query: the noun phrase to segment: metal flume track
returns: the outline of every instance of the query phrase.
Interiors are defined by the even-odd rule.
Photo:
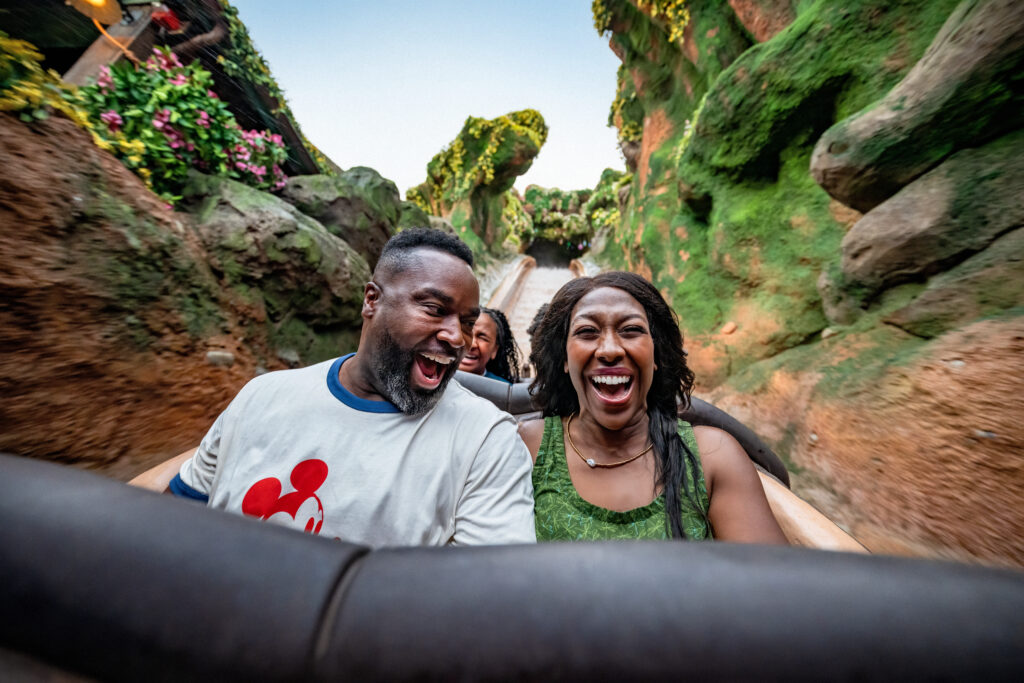
[[[527,256],[501,281],[486,305],[490,308],[501,310],[507,316],[514,337],[522,353],[523,361],[529,358],[530,348],[529,338],[526,331],[540,306],[549,302],[558,290],[567,282],[584,274],[583,265],[577,260],[573,260],[567,268],[544,267],[538,266],[536,261],[532,256]]]

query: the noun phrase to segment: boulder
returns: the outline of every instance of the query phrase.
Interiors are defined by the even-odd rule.
[[[452,234],[456,234],[456,230],[449,220],[436,216],[428,216],[429,227]]]
[[[1024,4],[1018,0],[968,1],[959,4],[916,66],[881,101],[858,114],[841,121],[823,134],[815,146],[810,167],[815,180],[835,199],[862,212],[870,210],[958,149],[977,145],[1024,126],[1024,90],[1020,86],[1020,74],[1024,66]]]
[[[396,228],[398,230],[417,227],[432,227],[431,222],[432,217],[416,204],[410,201],[402,201],[400,204],[400,213]]]
[[[248,296],[254,305],[263,307],[270,322],[280,324],[292,317],[312,327],[359,326],[363,287],[371,276],[367,262],[342,239],[328,232],[322,225],[287,202],[229,179],[193,174],[185,190],[186,205],[195,215],[195,229],[210,255],[210,262],[225,286]]]
[[[843,238],[841,267],[845,289],[858,291],[864,303],[884,289],[902,282],[921,280],[950,267],[988,246],[1000,235],[1024,224],[1024,130],[1004,137],[980,148],[961,151],[868,213]]]
[[[0,250],[4,261],[0,273],[0,426],[0,451],[75,464],[126,479],[198,443],[215,417],[261,365],[276,369],[264,336],[250,333],[240,321],[231,292],[225,292],[207,264],[207,253],[189,225],[189,217],[170,209],[112,155],[97,148],[87,132],[56,116],[28,126],[9,113],[0,114]]]
[[[925,289],[912,303],[889,314],[884,321],[919,337],[932,338],[982,317],[988,317],[1013,308],[1024,306],[1024,229],[1018,229],[999,238],[986,249],[968,259],[956,267],[932,278]]]
[[[385,243],[396,231],[405,210],[396,185],[369,167],[354,167],[335,176],[299,176],[290,178],[280,194],[283,199],[317,221],[332,234],[340,238],[365,258],[370,267],[374,267]]]
[[[506,212],[510,202],[509,193],[517,177],[527,172],[546,140],[548,129],[540,112],[528,109],[509,113],[491,120],[469,116],[456,138],[427,164],[427,181],[407,191],[408,198],[430,213],[447,219],[479,258],[489,251],[500,252],[506,239],[514,230],[515,211]]]

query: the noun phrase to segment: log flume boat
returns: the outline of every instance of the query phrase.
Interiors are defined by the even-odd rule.
[[[1024,573],[931,561],[871,555],[809,506],[786,507],[793,498],[783,464],[750,430],[711,406],[697,400],[683,416],[697,424],[715,424],[734,434],[758,466],[774,512],[792,541],[810,548],[784,548],[722,543],[604,542],[469,548],[420,548],[376,550],[308,535],[151,492],[177,471],[170,461],[138,478],[135,487],[60,465],[0,454],[0,611],[0,680],[643,680],[680,676],[702,680],[1024,680]],[[522,388],[473,377],[459,380],[515,414],[534,408]]]

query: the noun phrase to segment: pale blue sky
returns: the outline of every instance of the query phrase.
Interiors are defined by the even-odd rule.
[[[457,135],[467,115],[491,118],[526,107],[540,110],[550,129],[548,140],[530,170],[515,183],[521,191],[530,183],[565,189],[593,188],[605,167],[623,168],[613,129],[606,126],[608,110],[614,96],[618,60],[593,28],[589,0],[564,0],[500,2],[461,0],[414,1],[232,0],[258,48],[268,62],[306,136],[342,168],[368,165],[395,182],[402,193],[424,180],[427,161]]]

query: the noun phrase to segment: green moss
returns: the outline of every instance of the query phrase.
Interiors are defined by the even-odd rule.
[[[112,294],[106,308],[123,318],[125,339],[139,349],[148,348],[166,333],[164,322],[181,324],[186,332],[196,339],[220,332],[225,321],[215,283],[203,265],[194,261],[180,238],[143,214],[137,214],[130,206],[111,196],[100,185],[89,189],[82,222],[116,226],[124,241],[121,246],[98,242],[91,244],[82,255],[95,279]],[[162,321],[155,327],[150,327],[150,313],[162,310],[170,312],[171,320]]]
[[[810,127],[817,136],[846,112],[856,111],[889,90],[920,56],[919,41],[911,43],[906,36],[910,29],[931,39],[956,3],[950,0],[889,3],[884,8],[875,0],[855,0],[842,4],[821,0],[807,7],[788,29],[767,42],[750,48],[714,81],[694,140],[682,161],[685,177],[703,167],[733,176],[754,174],[770,178],[774,173],[776,156],[794,132]],[[893,58],[906,53],[906,59]]]
[[[228,234],[220,243],[221,248],[234,251],[244,252],[252,247],[252,240],[248,233],[244,231],[236,231]]]
[[[308,365],[326,360],[355,351],[358,346],[359,336],[359,326],[348,327],[316,328],[302,321],[292,318],[277,326],[272,326],[268,329],[271,345],[280,351],[288,350],[295,351],[299,356],[303,364]]]
[[[245,277],[245,271],[242,265],[236,260],[230,256],[224,255],[219,260],[219,264],[222,271],[229,284],[237,284],[242,282]]]
[[[539,112],[527,109],[490,120],[469,116],[457,137],[428,163],[426,182],[407,191],[407,198],[429,214],[448,218],[462,237],[470,230],[484,243],[486,249],[500,251],[506,238],[515,232],[512,226],[506,223],[506,218],[515,220],[517,215],[514,210],[502,215],[509,203],[506,195],[517,177],[527,171],[546,139],[548,130]]]

